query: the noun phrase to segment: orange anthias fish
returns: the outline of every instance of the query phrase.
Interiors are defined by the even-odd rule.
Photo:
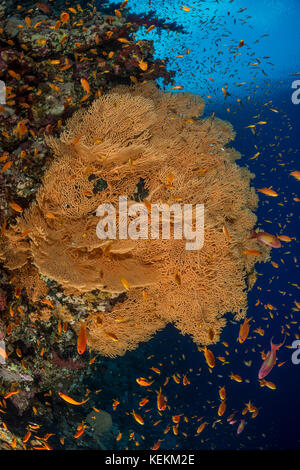
[[[226,390],[224,386],[223,387],[219,389],[219,394],[220,398],[222,401],[226,399]]]
[[[149,26],[147,30],[146,29],[145,33],[148,33],[156,27],[154,24],[150,26]]]
[[[83,88],[85,92],[89,95],[90,93],[90,86],[88,82],[85,78],[81,78],[80,80],[82,88]]]
[[[15,211],[21,213],[23,212],[23,208],[14,202],[13,201],[9,203],[9,206]]]
[[[122,275],[121,279],[120,279],[122,284],[127,291],[129,291],[130,287],[130,284]]]
[[[18,390],[7,393],[4,397],[4,399],[7,399],[12,396],[16,394],[20,393],[21,390],[20,389]]]
[[[67,12],[62,12],[60,16],[60,17],[62,24],[63,25],[67,24],[69,20],[70,16]]]
[[[235,374],[231,373],[230,378],[230,379],[240,383],[243,381],[241,377],[237,374]]]
[[[137,63],[139,64],[139,68],[144,71],[146,71],[148,69],[148,65],[147,62],[146,62],[142,60],[141,60]]]
[[[289,174],[294,177],[296,180],[300,181],[300,171],[294,171]]]
[[[149,399],[145,398],[144,398],[139,402],[139,406],[141,407],[146,405],[149,401]]]
[[[133,410],[132,413],[132,414],[134,418],[140,425],[144,425],[144,421],[142,417]]]
[[[240,423],[237,430],[237,434],[240,434],[244,429],[246,423],[244,419],[243,418],[240,422]]]
[[[86,323],[85,322],[81,322],[80,330],[79,335],[77,341],[77,348],[78,354],[82,355],[85,352],[87,343],[86,327]]]
[[[14,161],[9,161],[5,163],[1,171],[1,174],[5,173],[11,166],[13,162]]]
[[[252,229],[252,234],[250,238],[251,239],[257,239],[260,243],[264,244],[273,248],[279,248],[281,247],[281,243],[279,239],[275,236],[269,233],[263,232],[257,232],[256,233],[254,229]]]
[[[270,188],[260,188],[262,189],[257,189],[257,191],[265,195],[273,197],[277,197],[278,195],[278,193],[272,189]]]
[[[5,359],[8,359],[8,357],[6,352],[0,345],[0,356]]]
[[[215,358],[213,353],[205,346],[203,350],[206,361],[209,367],[213,368],[215,365]]]
[[[113,410],[115,411],[117,407],[120,403],[121,402],[117,399],[114,399],[113,402],[112,407],[113,405]]]
[[[162,441],[163,440],[158,439],[158,440],[154,445],[152,448],[152,450],[158,450]]]
[[[248,250],[243,250],[242,253],[243,254],[247,255],[258,256],[262,254],[259,250],[255,250],[247,249]]]
[[[166,409],[166,402],[165,398],[162,394],[161,391],[161,387],[158,393],[157,391],[157,407],[159,411],[162,411]]]
[[[65,394],[61,392],[58,392],[58,394],[62,399],[68,403],[75,405],[81,405],[85,403],[90,399],[88,398],[80,402],[77,401]]]
[[[277,237],[279,240],[286,242],[291,242],[292,240],[289,236],[285,235],[281,235]]]
[[[226,402],[223,400],[220,404],[219,408],[218,409],[218,416],[221,416],[219,417],[223,416],[224,413],[226,409]]]
[[[268,352],[266,357],[259,371],[258,376],[259,380],[263,379],[270,373],[276,362],[276,351],[284,344],[285,340],[280,344],[277,345],[272,343],[272,338],[271,341],[271,350]]]
[[[141,386],[146,386],[146,387],[151,385],[153,382],[153,381],[151,382],[146,379],[142,377],[138,378],[137,377],[136,382]]]
[[[48,14],[51,13],[51,7],[47,4],[43,2],[37,2],[39,3],[35,3],[35,5],[38,9],[44,13]]]
[[[197,434],[199,434],[203,431],[205,427],[208,423],[207,422],[203,422],[198,428],[197,430]]]
[[[174,86],[171,88],[166,91],[177,90],[181,90],[185,87],[183,86],[177,85],[179,86]]]
[[[260,381],[260,385],[261,387],[265,387],[265,386],[272,390],[275,390],[276,389],[276,385],[272,382],[268,381],[264,379],[263,379],[261,380]]]
[[[249,328],[249,323],[250,319],[245,318],[244,322],[243,323],[240,327],[238,340],[241,344],[247,339],[249,332],[250,326]]]

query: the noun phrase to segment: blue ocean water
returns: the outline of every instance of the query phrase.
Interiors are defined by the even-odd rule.
[[[191,431],[193,427],[185,424],[188,437],[180,439],[179,448],[234,449],[286,449],[299,448],[298,424],[300,415],[298,406],[300,365],[294,365],[291,360],[291,349],[284,347],[278,351],[278,362],[286,362],[281,368],[275,367],[268,378],[276,384],[276,390],[260,387],[257,375],[262,360],[260,352],[269,350],[271,337],[276,344],[283,340],[282,327],[288,332],[286,346],[290,346],[299,330],[299,311],[293,311],[295,300],[299,299],[299,209],[293,198],[299,196],[299,183],[288,174],[299,168],[299,133],[300,106],[292,103],[292,84],[300,67],[297,49],[300,34],[298,24],[300,5],[297,1],[270,0],[228,1],[139,1],[128,1],[128,8],[138,15],[147,15],[152,10],[152,17],[177,26],[177,31],[157,27],[145,34],[150,22],[138,34],[138,39],[151,39],[154,43],[156,57],[168,59],[168,68],[176,71],[175,85],[184,87],[184,91],[200,94],[206,101],[205,116],[215,112],[216,116],[231,121],[237,134],[233,146],[243,154],[239,164],[247,166],[256,175],[253,183],[256,188],[271,187],[280,194],[277,199],[260,195],[257,227],[271,233],[286,234],[293,238],[292,243],[286,244],[279,250],[272,250],[272,261],[278,264],[277,268],[270,263],[258,266],[258,281],[249,295],[249,316],[255,320],[255,327],[265,328],[264,336],[250,332],[251,338],[241,346],[237,341],[239,325],[229,322],[220,339],[230,344],[230,366],[217,365],[211,375],[203,358],[191,341],[170,327],[160,333],[150,342],[157,361],[172,357],[175,368],[165,366],[164,373],[192,369],[190,387],[178,389],[174,383],[166,386],[166,393],[174,414],[182,412],[192,416],[216,417],[217,389],[226,382],[228,409],[241,410],[249,400],[259,408],[259,415],[253,420],[248,413],[245,417],[247,424],[242,435],[236,435],[236,426],[217,423],[199,437]],[[258,121],[266,122],[255,135],[246,127]],[[228,380],[229,372],[239,373],[243,379],[243,384]],[[224,356],[224,345],[219,344],[213,347],[214,356]],[[221,89],[226,86],[230,96],[225,99]],[[169,448],[171,440],[162,443],[160,448]],[[265,308],[268,303],[275,307],[275,311]],[[153,441],[160,436],[153,429]],[[244,361],[252,361],[251,367],[245,366]],[[245,41],[243,47],[237,48],[241,40]],[[188,7],[190,11],[184,11],[183,6]],[[252,159],[258,151],[259,157]],[[182,353],[187,358],[183,362]]]
[[[114,441],[114,449],[135,448],[149,449],[160,439],[162,449],[296,449],[300,445],[298,396],[300,392],[299,374],[300,366],[292,363],[290,345],[299,335],[299,293],[299,201],[299,182],[289,174],[299,168],[299,140],[298,135],[300,106],[292,102],[293,84],[300,69],[297,48],[300,34],[298,24],[300,5],[297,0],[181,0],[127,0],[126,11],[142,25],[135,38],[153,40],[155,58],[166,60],[168,69],[175,71],[174,84],[165,86],[161,79],[157,82],[163,90],[179,87],[174,93],[189,92],[202,96],[205,100],[204,116],[215,116],[231,122],[236,132],[236,139],[230,144],[241,153],[239,165],[248,167],[255,175],[252,183],[255,188],[271,187],[279,194],[275,199],[259,194],[258,220],[256,228],[278,235],[287,235],[293,240],[289,243],[282,242],[282,248],[271,252],[271,262],[257,265],[258,279],[248,296],[248,318],[252,318],[249,338],[242,345],[237,341],[240,324],[233,321],[230,311],[227,316],[228,322],[219,343],[211,347],[216,358],[225,357],[225,365],[218,358],[212,372],[208,368],[203,355],[188,336],[183,336],[171,325],[134,351],[115,359],[100,358],[95,363],[94,377],[89,377],[86,386],[93,391],[100,389],[98,407],[112,414],[115,437],[122,432],[124,440]],[[275,390],[259,386],[258,371],[262,362],[261,353],[269,351],[271,338],[277,344],[283,341],[286,332],[286,342],[278,352],[277,364],[284,363],[281,367],[275,367],[267,378],[277,386]],[[131,412],[143,397],[149,397],[149,404],[140,411],[146,421],[143,428],[133,420]],[[156,408],[156,392],[161,386],[167,399],[168,409],[160,415]],[[222,420],[218,417],[219,389],[226,386],[227,408]],[[156,381],[150,392],[138,386],[135,378],[151,376]],[[96,1],[99,11],[104,8],[112,14],[121,3]],[[255,418],[248,412],[242,416],[242,411],[250,400],[259,412]],[[181,415],[178,436],[174,431],[172,417]],[[53,415],[58,417],[65,412],[66,403],[62,403],[61,408],[53,409]],[[48,431],[59,435],[60,431],[55,422],[50,422]],[[237,436],[237,426],[243,417],[246,422],[244,431]],[[210,423],[200,435],[195,432],[202,422]],[[230,379],[230,373],[241,375],[242,384]],[[186,374],[191,384],[183,387],[181,378]],[[89,449],[89,442],[82,439],[78,445],[85,449]],[[121,404],[113,412],[112,403],[116,397]],[[231,425],[226,420],[234,412],[236,422]],[[255,133],[248,127],[259,121],[266,123],[255,126]],[[181,384],[176,383],[175,374],[180,374]],[[157,25],[151,32],[146,32],[151,24]],[[151,371],[150,367],[159,368],[160,374]],[[263,328],[263,336],[253,330]],[[63,2],[52,2],[62,8]],[[127,439],[134,432],[134,439]]]

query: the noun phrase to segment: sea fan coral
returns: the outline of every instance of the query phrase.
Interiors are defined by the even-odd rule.
[[[155,332],[171,322],[184,334],[190,334],[198,345],[206,345],[218,341],[222,329],[226,323],[224,315],[230,311],[238,320],[245,316],[247,307],[246,278],[253,271],[256,257],[242,253],[247,249],[257,248],[255,240],[249,240],[249,234],[256,222],[255,210],[258,198],[250,184],[252,176],[246,168],[239,167],[234,161],[241,155],[226,145],[235,137],[231,123],[214,118],[200,118],[204,108],[203,99],[188,93],[173,94],[161,92],[153,82],[130,87],[120,86],[96,100],[87,110],[77,112],[69,121],[59,139],[50,136],[47,140],[55,155],[53,162],[44,177],[35,202],[23,213],[16,226],[7,230],[2,255],[7,267],[18,270],[32,263],[40,274],[58,282],[69,293],[81,294],[96,289],[113,293],[126,293],[115,303],[110,313],[90,312],[87,322],[88,345],[108,356],[121,355],[151,337]],[[132,202],[140,199],[144,205],[158,203],[205,204],[205,240],[202,250],[186,251],[186,239],[118,239],[104,240],[97,237],[96,228],[99,219],[96,215],[97,207],[103,203],[118,204],[119,196],[126,196]],[[269,249],[263,246],[259,260],[268,258]]]

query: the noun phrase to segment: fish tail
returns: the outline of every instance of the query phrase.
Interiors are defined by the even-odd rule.
[[[280,348],[280,347],[284,345],[286,338],[286,333],[283,341],[283,342],[279,344],[275,344],[272,342],[273,338],[272,336],[271,343],[271,348],[276,350]]]
[[[257,234],[255,230],[252,228],[251,234],[251,238],[250,236],[249,240],[252,239],[257,238]]]

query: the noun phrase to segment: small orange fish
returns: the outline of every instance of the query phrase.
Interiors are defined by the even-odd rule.
[[[252,331],[254,331],[254,332],[259,334],[260,336],[264,336],[264,332],[265,333],[263,329],[262,328],[258,328]]]
[[[14,395],[19,394],[21,390],[20,389],[18,390],[7,393],[4,397],[4,399],[6,399]]]
[[[176,90],[180,90],[184,89],[184,86],[175,86],[169,89],[166,90],[168,91]]]
[[[17,79],[15,80],[20,80],[21,78],[20,74],[17,73],[13,70],[9,69],[8,72],[8,73],[11,77]]]
[[[158,440],[154,445],[152,448],[152,450],[158,450],[162,441],[163,440],[158,439]]]
[[[95,361],[98,356],[97,355],[95,356],[89,361],[89,365],[92,365]]]
[[[121,278],[121,282],[124,287],[128,292],[130,288],[130,285],[128,281],[122,276]]]
[[[86,323],[85,322],[81,322],[79,336],[78,334],[77,345],[77,350],[79,355],[81,355],[85,352],[87,343],[86,327]]]
[[[141,60],[137,63],[139,64],[139,68],[143,71],[146,71],[148,69],[148,65],[145,61]]]
[[[52,83],[49,83],[50,88],[57,92],[58,93],[62,92],[61,91],[59,87]]]
[[[68,403],[75,405],[81,405],[85,403],[90,399],[88,398],[80,402],[77,401],[67,395],[62,392],[58,392],[58,394],[62,399]]]
[[[227,88],[222,88],[222,91],[225,98],[227,98],[227,96],[231,96],[230,93],[225,89]]]
[[[74,438],[77,439],[82,436],[82,435],[84,432],[86,428],[86,426],[82,425],[84,426],[79,426],[76,433],[75,432]]]
[[[110,338],[112,340],[116,342],[118,341],[118,337],[113,333],[109,332],[104,331],[106,332],[104,332],[106,336]]]
[[[150,25],[152,26],[149,26],[147,30],[145,31],[146,35],[148,33],[156,27],[155,25]]]
[[[175,415],[173,416],[172,417],[172,421],[176,424],[178,424],[180,421],[181,415]]]
[[[289,174],[294,177],[297,181],[300,181],[300,171],[294,171]]]
[[[227,228],[224,224],[222,228],[222,229],[225,236],[228,240],[231,240],[231,237]]]
[[[273,197],[278,197],[278,193],[272,189],[270,188],[268,188],[264,187],[266,188],[257,189],[257,191],[265,195]]]
[[[5,163],[1,171],[1,174],[5,173],[11,166],[13,162],[14,161],[9,161]]]
[[[122,43],[130,43],[130,41],[128,39],[124,38],[119,38],[116,40]]]
[[[149,399],[145,398],[143,399],[139,402],[139,406],[142,407],[146,405],[149,401]]]
[[[250,329],[249,324],[250,319],[245,318],[243,323],[240,327],[238,340],[241,344],[247,339],[249,332]]]
[[[81,85],[85,92],[89,95],[90,93],[90,86],[88,82],[85,78],[81,78],[80,81]]]
[[[52,302],[48,299],[42,299],[41,302],[42,303],[52,308],[55,308]]]
[[[220,398],[222,401],[226,399],[226,390],[224,386],[223,387],[219,389],[219,394]]]
[[[197,434],[203,433],[202,432],[208,423],[207,422],[203,422],[198,428],[197,430]]]
[[[172,377],[175,383],[180,384],[180,379],[177,375],[173,374],[175,375],[172,375]]]
[[[142,417],[133,410],[132,413],[132,414],[134,418],[140,425],[144,425],[144,421]]]
[[[31,435],[31,431],[28,431],[25,436],[23,440],[23,443],[29,442],[27,441],[30,439]]]
[[[13,210],[17,212],[22,213],[23,211],[22,207],[21,207],[17,204],[14,202],[10,202],[9,205]]]
[[[259,250],[253,250],[249,249],[247,250],[243,250],[242,253],[243,254],[247,255],[258,256],[262,254]]]
[[[70,19],[70,15],[66,12],[62,12],[60,16],[61,22],[63,26],[68,23],[69,19]]]
[[[153,382],[153,381],[151,382],[146,379],[142,377],[138,378],[137,377],[136,382],[141,386],[147,386],[147,387],[151,385]]]
[[[224,399],[220,404],[219,408],[218,409],[218,416],[221,416],[219,417],[223,416],[224,413],[226,409],[226,403]]]
[[[175,281],[178,286],[181,286],[181,277],[179,273],[176,273],[175,276]]]
[[[230,378],[230,379],[240,383],[242,382],[242,378],[237,374],[235,374],[231,373]]]
[[[11,445],[12,448],[15,449],[17,445],[17,440],[15,436],[14,438],[10,445]]]
[[[260,380],[260,386],[262,387],[266,386],[268,388],[272,390],[276,390],[276,385],[272,382],[268,381],[264,379]]]
[[[75,146],[84,135],[81,135],[77,137],[71,142],[72,147],[73,146]]]
[[[166,409],[166,402],[165,398],[162,394],[161,391],[161,387],[158,393],[157,391],[157,407],[159,411],[162,411]]]
[[[188,379],[186,375],[183,375],[183,385],[186,386],[190,384],[191,383],[189,379]]]
[[[292,240],[289,236],[283,235],[279,235],[281,236],[277,236],[278,239],[285,242],[291,242]]]

